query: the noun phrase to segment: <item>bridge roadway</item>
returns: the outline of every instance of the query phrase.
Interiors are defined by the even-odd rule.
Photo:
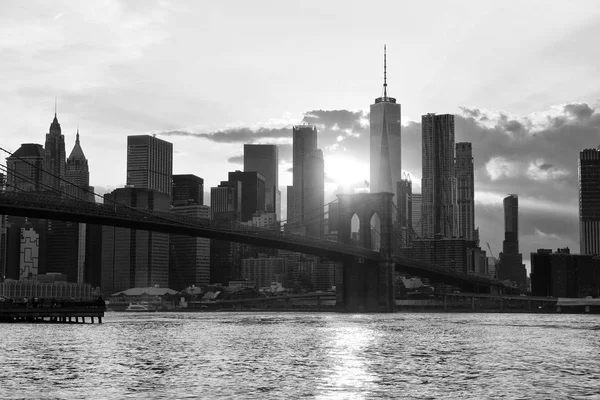
[[[167,212],[159,212],[132,208],[121,204],[104,204],[89,202],[35,192],[20,192],[0,191],[0,214],[45,219],[51,219],[136,229],[207,238],[281,249],[313,255],[339,261],[351,256],[376,262],[380,260],[380,253],[371,250],[316,238],[287,233],[278,228],[274,229],[251,227],[237,223],[225,223],[204,219],[197,219]],[[432,265],[421,261],[398,256],[394,256],[396,270],[459,286],[505,288],[501,282]]]

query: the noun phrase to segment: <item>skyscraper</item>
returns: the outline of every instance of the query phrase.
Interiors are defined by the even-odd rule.
[[[437,115],[432,113],[422,116],[422,221],[423,238],[433,238],[439,234],[447,238],[455,237],[457,232],[456,195],[455,156],[454,116],[449,114]]]
[[[46,135],[46,139],[44,149],[45,153],[44,158],[45,183],[53,189],[64,194],[65,184],[63,180],[65,178],[66,160],[66,155],[64,135],[61,132],[61,127],[57,119],[56,110],[53,121],[50,126],[49,131]]]
[[[308,124],[293,126],[293,194],[287,198],[293,200],[292,215],[288,214],[288,222],[295,231],[312,237],[322,237],[324,230],[324,164],[322,151],[317,148],[317,130],[315,126]]]
[[[580,253],[600,255],[600,148],[596,149],[586,149],[580,152],[579,161],[579,217],[580,239]]]
[[[221,181],[218,187],[211,187],[211,198],[210,202],[211,206],[211,219],[226,222],[241,221],[242,193],[242,189],[241,182],[237,181]]]
[[[69,182],[65,184],[66,192],[69,197],[74,197],[80,200],[94,202],[95,198],[89,185],[89,172],[88,161],[84,154],[80,144],[79,129],[77,129],[76,140],[75,144],[66,162],[66,180]],[[92,260],[87,257],[87,249],[90,247],[86,245],[87,233],[88,229],[85,223],[78,223],[78,230],[77,279],[78,283],[84,283],[86,275],[85,267],[87,258],[88,267],[97,263],[97,260]],[[99,228],[95,228],[89,227],[89,228],[98,230]]]
[[[375,103],[370,106],[370,189],[371,193],[384,192],[395,193],[396,183],[400,182],[402,173],[401,166],[401,105],[396,103],[396,99],[387,96],[387,87],[386,54],[384,45],[384,72],[383,97],[375,98]],[[393,201],[397,203],[395,196]]]
[[[273,212],[277,214],[277,219],[281,218],[281,194],[278,188],[278,149],[276,145],[256,144],[244,144],[244,172],[256,171],[265,177],[265,190],[266,194],[265,203],[266,212]]]
[[[472,150],[471,143],[465,142],[456,143],[456,163],[455,168],[457,188],[458,236],[470,240],[476,240],[474,220],[474,176]]]
[[[80,144],[79,129],[77,131],[75,144],[66,162],[65,173],[66,180],[73,184],[66,184],[66,193],[69,195],[85,201],[95,201],[93,194],[90,193],[89,178],[89,170],[88,161],[84,154]]]
[[[164,287],[168,286],[169,258],[169,234],[165,233],[117,227],[102,226],[102,289],[105,295],[133,287],[147,287],[157,285]],[[168,212],[170,199],[168,194],[144,188],[126,187],[117,189],[104,197],[109,202],[113,201],[133,207],[147,210]]]
[[[173,175],[172,200],[172,204],[176,206],[180,206],[188,204],[203,205],[204,197],[204,180],[196,175],[190,174],[182,174],[178,175]]]
[[[41,144],[26,143],[21,145],[19,149],[6,159],[7,170],[6,187],[6,191],[41,191],[43,187],[43,182],[44,176],[42,172],[44,164],[44,149]]]
[[[154,136],[146,135],[135,135],[127,137],[127,185],[131,185],[137,188],[146,188],[171,195],[172,185],[173,153],[173,147],[172,143],[159,139]]]
[[[522,260],[522,255],[519,251],[518,232],[518,196],[515,194],[511,194],[503,200],[504,212],[505,238],[503,242],[503,251],[499,256],[499,263],[497,271],[497,278],[501,280],[515,281],[520,288],[525,289],[526,285],[526,270]]]
[[[241,196],[242,200],[241,209],[241,218],[242,222],[252,221],[253,213],[265,211],[265,177],[256,171],[245,172],[239,171],[229,172],[228,179],[230,182],[237,181],[241,182]]]

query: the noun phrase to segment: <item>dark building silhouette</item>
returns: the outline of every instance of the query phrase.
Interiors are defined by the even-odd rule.
[[[158,232],[116,227],[102,226],[102,292],[107,295],[133,287],[146,287],[158,285],[166,288],[168,284],[169,258],[169,234]],[[105,196],[105,203],[110,204],[114,201],[133,207],[146,210],[168,212],[170,208],[170,198],[168,194],[144,188],[127,187],[117,189]]]
[[[217,240],[211,240],[210,247],[210,279],[211,283],[220,283],[226,286],[230,280],[237,279],[241,276],[241,261],[242,257],[241,246],[239,243]],[[221,181],[218,187],[211,187],[211,209],[212,219],[218,222],[225,223],[237,223],[241,221],[242,199],[242,183],[239,181]]]
[[[248,172],[239,171],[229,172],[228,177],[229,182],[239,181],[241,184],[241,221],[244,222],[252,221],[253,214],[257,212],[265,211],[265,177],[259,173],[254,171]]]
[[[422,230],[424,238],[432,238],[439,235],[449,238],[456,236],[457,223],[456,216],[455,144],[454,115],[447,114],[439,115],[430,113],[422,116]]]
[[[171,234],[170,239],[169,270],[169,287],[175,290],[181,290],[193,285],[200,286],[210,284],[210,239],[205,238]],[[197,219],[210,219],[210,207],[199,204],[188,204],[182,205],[177,205],[172,207],[172,212],[181,216],[189,217]]]
[[[190,174],[179,174],[177,175],[173,175],[172,185],[172,204],[180,206],[189,204],[198,205],[204,205],[204,180],[196,175]]]
[[[281,194],[278,188],[278,149],[276,145],[256,144],[244,144],[244,172],[249,172],[254,171],[260,173],[265,179],[265,211],[276,213],[278,221],[281,217]]]
[[[402,241],[401,245],[407,246],[414,238],[412,232],[413,232],[412,213],[412,182],[407,178],[397,182],[396,199],[398,207],[397,222],[400,228],[402,236],[401,241]]]
[[[81,200],[95,202],[89,183],[90,182],[88,161],[84,154],[80,144],[79,129],[77,131],[75,144],[66,162],[65,173],[66,180],[72,184],[66,184],[66,192],[70,197],[74,197]]]
[[[50,126],[49,131],[46,135],[46,139],[44,147],[45,152],[44,159],[45,183],[60,194],[65,192],[65,182],[62,180],[65,178],[66,166],[66,155],[64,135],[61,132],[61,127],[57,119],[56,111],[53,121]]]
[[[579,217],[580,239],[580,250],[581,254],[593,254],[600,255],[600,149],[587,149],[580,152],[579,161]]]
[[[43,172],[45,151],[41,144],[28,143],[24,143],[10,156],[6,158],[7,171],[6,186],[6,191],[41,191],[43,187],[43,179],[45,178]]]
[[[507,280],[515,282],[522,290],[526,289],[526,270],[525,266],[522,262],[522,255],[519,251],[518,230],[518,196],[514,194],[507,196],[503,201],[504,211],[505,239],[503,242],[503,251],[499,256],[499,263],[497,271],[497,278],[500,280]]]
[[[317,130],[315,126],[306,124],[293,127],[293,180],[292,193],[289,193],[290,187],[288,187],[288,200],[293,202],[292,207],[288,204],[288,229],[311,237],[322,237],[324,232],[324,166],[322,150],[317,149]]]
[[[584,297],[589,296],[598,297],[600,293],[600,257],[591,255],[570,254],[568,247],[554,252],[550,249],[538,249],[536,253],[531,253],[531,295],[536,296],[573,297]]]
[[[456,143],[456,163],[455,167],[457,191],[457,205],[458,237],[463,237],[468,240],[478,240],[478,233],[476,233],[474,220],[475,216],[474,197],[474,171],[473,164],[472,147],[471,143],[465,142]]]
[[[173,154],[173,144],[150,135],[134,135],[127,138],[127,185],[139,188],[144,188],[153,190],[171,195],[172,186]]]

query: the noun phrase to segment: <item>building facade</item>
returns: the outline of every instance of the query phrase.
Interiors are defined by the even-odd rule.
[[[471,143],[465,142],[456,143],[456,162],[455,168],[457,189],[458,237],[462,237],[468,240],[476,240],[474,218],[475,218],[474,195],[474,172],[472,151],[472,147]]]
[[[173,175],[172,184],[172,204],[175,206],[180,206],[189,204],[196,205],[204,205],[204,180],[196,175],[190,174],[179,174],[177,175]]]
[[[579,159],[579,218],[580,240],[580,253],[600,255],[600,148],[598,149],[586,149],[580,152]]]
[[[589,296],[596,297],[600,296],[600,256],[571,254],[567,247],[554,252],[550,249],[538,249],[536,253],[531,253],[531,296],[538,296],[569,297],[578,298]]]
[[[281,193],[278,187],[278,147],[275,145],[259,144],[244,144],[244,172],[250,172],[255,171],[265,177],[265,211],[277,214],[278,221],[281,217]]]
[[[422,217],[423,221],[422,228],[423,237],[432,238],[437,235],[449,238],[457,236],[457,216],[455,164],[455,148],[454,115],[447,114],[437,115],[431,113],[422,116]]]
[[[423,238],[422,226],[423,228],[422,209],[422,193],[412,193],[411,200],[412,198],[412,224],[414,232],[419,238]]]
[[[228,177],[229,182],[239,181],[241,184],[241,221],[244,222],[252,221],[253,215],[257,212],[261,212],[265,211],[265,177],[256,171],[245,172],[239,171],[229,172]]]
[[[173,152],[173,144],[150,135],[134,135],[127,137],[127,185],[139,188],[144,188],[153,190],[171,195],[172,188]]]

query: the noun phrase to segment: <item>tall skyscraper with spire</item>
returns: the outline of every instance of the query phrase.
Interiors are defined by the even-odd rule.
[[[401,159],[401,105],[396,103],[396,98],[388,97],[387,90],[387,61],[386,49],[384,45],[384,72],[383,97],[375,98],[375,103],[370,106],[370,189],[371,193],[384,192],[395,193],[397,183],[402,180]],[[393,202],[397,202],[395,196]]]
[[[66,184],[66,191],[69,196],[73,196],[79,199],[87,201],[94,201],[93,195],[90,193],[88,160],[85,156],[80,144],[80,140],[79,129],[77,129],[76,140],[75,144],[66,162],[65,172],[66,180],[72,184]]]
[[[46,135],[46,139],[44,149],[45,153],[44,158],[44,168],[46,177],[44,180],[46,185],[57,191],[64,194],[65,185],[63,179],[65,178],[66,160],[66,156],[64,136],[61,132],[61,127],[57,119],[57,115],[56,104],[55,105],[55,113],[53,121],[50,126],[49,131]]]

